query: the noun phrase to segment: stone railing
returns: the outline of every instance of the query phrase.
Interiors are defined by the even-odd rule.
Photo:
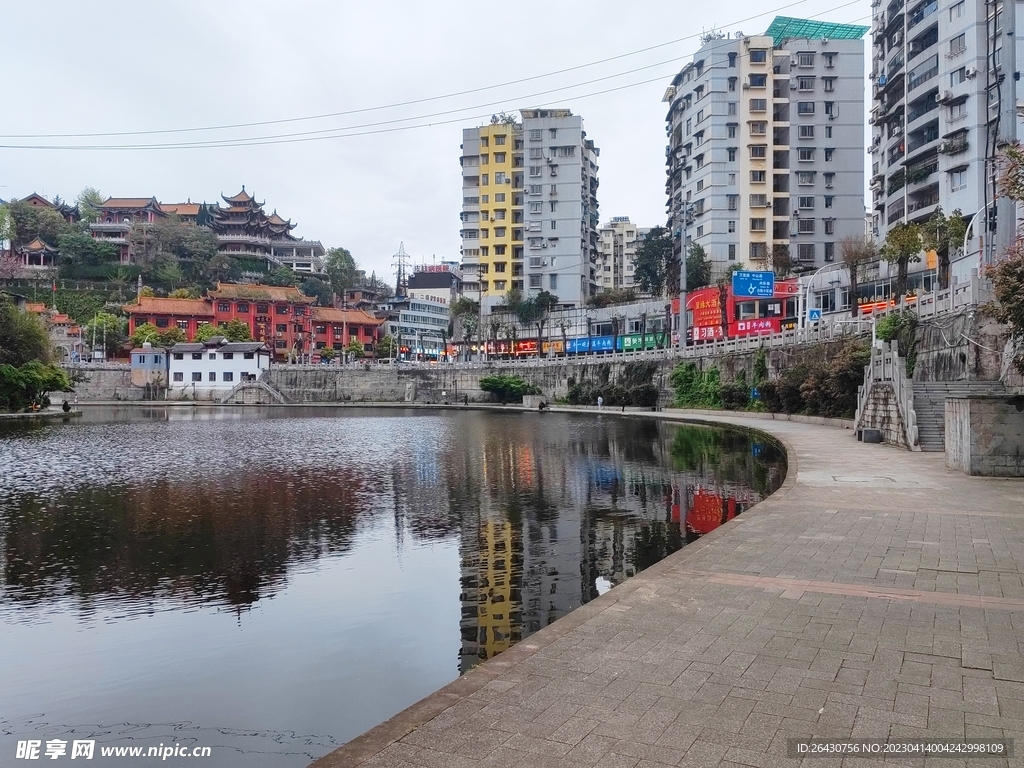
[[[889,343],[879,342],[871,351],[870,361],[865,369],[864,384],[858,387],[858,398],[854,429],[858,431],[863,429],[878,427],[866,424],[866,419],[875,389],[880,386],[891,387],[899,417],[904,427],[907,446],[912,450],[920,450],[916,413],[914,406],[912,381],[907,377],[905,360],[900,357],[897,350],[897,345],[894,341]]]

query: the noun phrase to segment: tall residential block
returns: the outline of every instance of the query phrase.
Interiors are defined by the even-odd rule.
[[[939,205],[947,215],[958,208],[968,217],[994,204],[995,190],[990,182],[998,144],[1015,135],[1016,73],[1004,67],[1004,25],[1012,32],[1014,24],[1004,24],[1003,3],[977,0],[873,0],[871,81],[873,89],[871,163],[872,227],[880,241],[897,222],[925,222]],[[985,231],[979,225],[974,233]]]
[[[626,216],[612,218],[599,228],[598,249],[598,262],[597,291],[605,291],[635,288],[634,274],[635,270],[634,260],[638,248],[649,229],[638,227]]]
[[[597,287],[598,150],[582,129],[582,118],[565,109],[523,109],[521,123],[502,121],[463,131],[461,163],[463,176],[462,237],[462,265],[465,295],[479,299],[485,310],[503,302],[509,291],[516,288],[528,296],[544,290],[558,296],[562,306],[582,306]]]
[[[864,227],[864,35],[866,27],[777,17],[763,36],[707,35],[700,49],[671,83],[663,99],[671,105],[666,117],[668,221],[676,258],[693,243],[702,246],[719,274],[732,265],[771,270],[773,262],[787,256],[797,271],[816,268],[836,259],[839,240],[845,236],[862,236]]]

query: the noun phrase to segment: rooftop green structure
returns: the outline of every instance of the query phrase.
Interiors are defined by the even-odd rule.
[[[860,39],[869,30],[868,26],[856,25],[810,20],[781,16],[777,16],[764,34],[772,37],[776,48],[788,39]]]

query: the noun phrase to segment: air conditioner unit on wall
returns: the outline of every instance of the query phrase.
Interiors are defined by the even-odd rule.
[[[969,79],[974,78],[977,74],[977,69],[974,67],[965,67],[965,77]]]

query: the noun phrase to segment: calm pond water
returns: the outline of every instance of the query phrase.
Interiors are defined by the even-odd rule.
[[[759,501],[785,479],[785,458],[779,447],[741,432],[640,420],[559,414],[379,409],[152,408],[88,409],[83,419],[64,424],[0,426],[0,764],[11,764],[20,740],[97,740],[93,766],[122,763],[99,755],[100,746],[209,745],[214,756],[203,764],[244,768],[300,768],[670,553]]]

